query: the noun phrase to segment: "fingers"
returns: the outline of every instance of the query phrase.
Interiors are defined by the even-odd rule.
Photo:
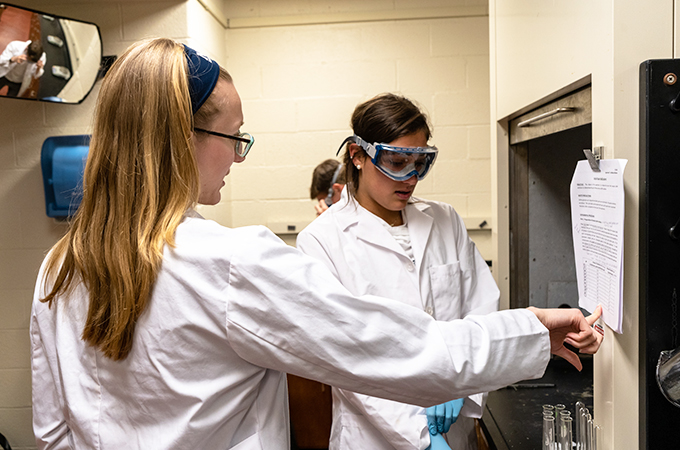
[[[603,309],[599,304],[593,314],[592,314],[585,318],[587,326],[582,326],[580,333],[568,333],[565,340],[569,344],[579,349],[579,353],[593,354],[597,352],[600,347],[604,337],[604,331],[600,325],[595,323],[601,317]]]
[[[591,330],[587,336],[578,340],[575,340],[568,336],[565,340],[565,342],[579,349],[579,353],[589,354],[593,354],[597,352],[600,347],[602,342],[604,338],[604,335],[594,328],[591,328]]]
[[[562,347],[552,352],[554,354],[563,358],[575,367],[578,371],[582,371],[582,364],[578,356],[574,353],[563,346]]]
[[[436,406],[431,406],[433,407],[428,407],[426,410],[426,414],[428,425],[428,429],[430,433],[430,435],[434,435],[433,436],[437,434],[436,415]]]
[[[451,427],[457,420],[464,403],[464,399],[457,399],[446,403],[446,415],[443,428],[439,433],[448,433]]]
[[[446,417],[446,413],[447,403],[441,404],[436,406],[436,425],[437,433],[440,434],[443,432]]]
[[[445,403],[445,414],[441,429],[438,429],[439,433],[443,434],[448,432],[453,422],[455,421],[454,416],[454,405],[450,402]]]
[[[604,337],[605,336],[597,332],[595,332],[596,340],[595,342],[588,346],[581,349],[580,350],[581,353],[590,354],[595,354],[599,349],[603,340]]]
[[[585,318],[589,326],[591,326],[601,317],[603,310],[601,305],[598,305],[593,313]]]
[[[453,401],[454,408],[454,412],[453,423],[455,423],[464,405],[465,400],[466,399],[462,398]]]
[[[448,431],[457,418],[458,413],[453,402],[446,402],[446,403],[430,407],[426,409],[426,413],[428,424],[428,430],[432,436],[448,432]]]
[[[327,204],[326,205],[325,200],[319,200],[317,204],[315,204],[315,209],[318,217],[320,215],[329,208]]]

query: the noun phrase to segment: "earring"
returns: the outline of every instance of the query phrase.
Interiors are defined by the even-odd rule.
[[[361,170],[361,165],[359,164],[357,164],[356,167],[358,170]]]

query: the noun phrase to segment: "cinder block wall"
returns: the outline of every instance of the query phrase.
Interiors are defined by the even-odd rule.
[[[421,1],[387,2],[372,0],[361,2],[294,2],[237,0],[225,2],[225,15],[231,19],[227,34],[227,66],[243,99],[245,122],[243,129],[256,136],[256,143],[246,162],[234,168],[230,176],[229,212],[213,211],[213,218],[231,225],[267,224],[277,231],[287,224],[303,226],[315,217],[308,191],[312,170],[320,161],[334,156],[342,140],[350,134],[349,120],[354,106],[382,92],[400,93],[414,100],[428,113],[434,128],[432,143],[439,147],[440,154],[432,173],[418,185],[415,195],[451,203],[463,217],[488,219],[490,215],[490,194],[488,20],[485,1]],[[485,257],[491,259],[490,232],[471,232]]]

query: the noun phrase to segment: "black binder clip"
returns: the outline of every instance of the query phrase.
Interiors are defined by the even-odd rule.
[[[595,147],[592,151],[589,149],[584,149],[583,151],[588,161],[591,168],[594,172],[600,172],[599,162],[600,158],[601,160],[603,147]]]

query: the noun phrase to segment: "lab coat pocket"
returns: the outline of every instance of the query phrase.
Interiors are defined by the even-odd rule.
[[[429,267],[429,272],[431,285],[431,289],[435,312],[435,317],[440,320],[451,320],[461,318],[462,308],[462,294],[461,285],[462,271],[459,262],[449,264]]]

